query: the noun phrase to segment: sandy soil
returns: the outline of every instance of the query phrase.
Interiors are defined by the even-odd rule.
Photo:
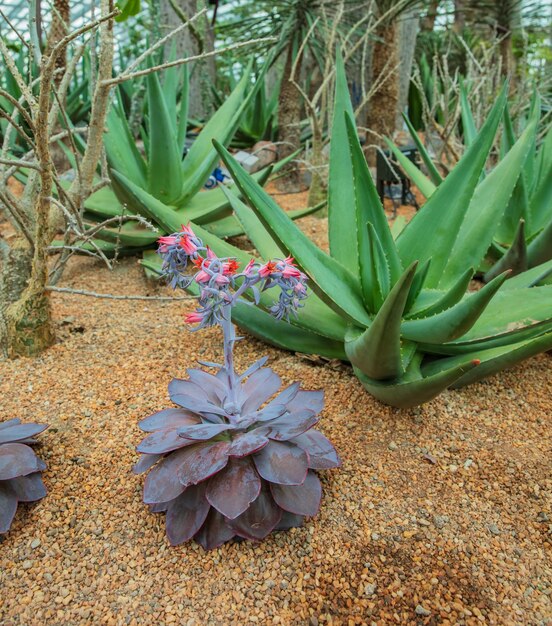
[[[403,411],[381,405],[367,394],[346,366],[320,366],[247,337],[236,349],[239,369],[266,353],[285,383],[301,378],[306,388],[325,388],[327,401],[320,428],[334,443],[343,460],[343,468],[322,473],[324,494],[321,512],[303,528],[275,534],[262,544],[231,544],[209,553],[193,543],[171,549],[164,535],[164,516],[151,514],[141,502],[142,478],[130,473],[140,435],[137,420],[168,405],[167,383],[198,358],[216,361],[222,355],[217,330],[188,335],[181,318],[192,303],[149,301],[111,301],[57,294],[52,297],[59,341],[39,358],[0,363],[0,421],[14,417],[51,424],[37,450],[49,465],[44,477],[50,494],[36,505],[21,505],[10,533],[0,543],[0,625],[148,624],[345,624],[552,624],[551,436],[551,356],[541,355],[512,370],[460,391],[448,392],[418,410]],[[123,260],[111,274],[92,259],[76,259],[64,277],[63,285],[119,294],[168,294],[167,289],[147,283],[135,259]],[[324,238],[324,221],[313,217],[303,220],[303,228],[318,240]]]

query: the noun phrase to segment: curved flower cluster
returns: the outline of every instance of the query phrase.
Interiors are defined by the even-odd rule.
[[[172,287],[188,288],[194,280],[200,288],[199,305],[198,310],[186,316],[186,323],[198,324],[198,328],[222,323],[224,306],[233,306],[247,290],[251,290],[256,304],[260,303],[260,293],[276,286],[280,289],[279,299],[268,309],[275,318],[289,320],[290,315],[295,314],[303,305],[302,301],[307,297],[306,276],[295,266],[293,258],[277,259],[261,264],[252,259],[240,272],[240,265],[235,258],[220,258],[202,242],[189,226],[183,226],[181,232],[159,238],[159,253],[163,258],[163,272]]]
[[[46,494],[46,490],[42,481],[41,472],[46,469],[46,464],[38,458],[28,444],[36,443],[34,436],[46,429],[47,425],[32,423],[22,424],[18,417],[10,420],[0,423],[0,533],[7,533],[17,510],[18,502],[31,502],[43,498]]]
[[[274,530],[282,530],[301,525],[305,516],[314,516],[318,511],[321,498],[321,484],[314,471],[336,467],[341,463],[331,443],[313,428],[323,407],[323,391],[301,391],[297,382],[280,392],[281,378],[271,369],[263,366],[267,359],[263,358],[240,376],[221,367],[216,375],[190,368],[187,380],[174,379],[169,386],[170,397],[179,408],[166,409],[140,421],[140,428],[148,434],[136,449],[143,455],[133,470],[138,473],[150,470],[145,480],[143,499],[153,512],[166,512],[166,532],[171,544],[175,545],[193,538],[206,549],[213,549],[235,537],[260,541]]]

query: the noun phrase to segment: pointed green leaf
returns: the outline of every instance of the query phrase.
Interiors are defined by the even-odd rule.
[[[486,272],[483,278],[484,282],[488,282],[506,270],[511,270],[511,277],[528,270],[527,249],[525,235],[525,224],[524,220],[520,220],[518,228],[512,244],[505,254],[493,265],[491,269]]]
[[[136,142],[132,134],[122,111],[120,104],[113,104],[109,110],[106,121],[107,131],[103,136],[103,140],[109,165],[123,172],[125,176],[135,183],[144,187],[146,186],[146,175],[147,170],[145,161],[136,146]]]
[[[462,376],[477,366],[478,362],[465,359],[462,364],[439,373],[409,380],[405,377],[398,382],[388,383],[371,379],[366,376],[359,370],[355,368],[355,373],[365,388],[376,398],[381,402],[399,408],[411,408],[430,401],[450,386]]]
[[[189,79],[188,66],[185,64],[182,69],[182,87],[180,103],[180,107],[177,130],[177,140],[180,153],[182,156],[185,148],[188,120],[189,98]]]
[[[460,94],[461,116],[464,140],[464,144],[468,147],[474,142],[477,135],[477,131],[468,98],[466,89],[462,80],[460,82]]]
[[[467,150],[460,161],[404,229],[397,239],[397,245],[403,264],[409,264],[416,259],[422,262],[431,257],[432,262],[427,279],[427,287],[434,287],[438,285],[460,228],[464,219],[492,144],[502,114],[506,93],[503,89],[474,143]],[[461,272],[463,273],[468,263],[464,263]]]
[[[510,289],[519,289],[527,287],[532,287],[538,284],[552,274],[552,259],[542,264],[536,266],[508,280],[504,285],[503,290]]]
[[[431,157],[425,147],[418,134],[411,123],[407,115],[403,113],[403,118],[408,128],[410,134],[415,144],[426,167],[432,183],[437,186],[441,183],[443,179],[439,171],[435,165]]]
[[[149,119],[149,146],[148,185],[147,189],[149,193],[166,204],[172,204],[179,196],[182,186],[181,164],[182,160],[177,141],[174,120],[170,118],[166,100],[160,85],[158,76],[154,73],[147,75],[147,84]]]
[[[466,297],[451,308],[429,317],[404,321],[402,325],[402,333],[405,338],[414,341],[428,343],[446,343],[464,335],[475,323],[498,290],[509,275],[505,273],[493,280],[478,291]]]
[[[182,171],[182,184],[181,195],[176,205],[184,204],[199,191],[213,170],[219,158],[217,152],[214,148],[212,143],[215,139],[224,145],[228,144],[234,134],[244,110],[256,93],[255,87],[251,88],[249,94],[245,97],[250,78],[250,66],[245,72],[238,84],[222,105],[210,119],[196,138],[183,162]]]
[[[396,146],[387,138],[385,138],[386,143],[395,156],[401,168],[405,174],[419,190],[426,199],[430,197],[434,193],[436,186],[430,179],[426,177],[416,165]]]
[[[449,290],[441,292],[443,294],[436,299],[432,300],[430,304],[426,304],[421,302],[419,306],[415,306],[409,313],[409,319],[416,319],[435,315],[450,308],[456,304],[464,297],[474,273],[473,268],[469,268],[466,271]]]
[[[477,370],[463,374],[451,387],[458,388],[470,384],[516,364],[521,361],[552,348],[552,331],[535,338],[512,345],[508,345],[477,352],[476,354],[481,363]],[[461,361],[465,360],[467,355],[462,355],[437,360],[429,364],[424,370],[425,375],[437,375],[444,370],[455,366]]]
[[[527,250],[527,257],[529,265],[532,266],[538,265],[552,259],[552,216],[548,224],[530,243]]]
[[[345,117],[345,111],[354,119],[354,113],[350,98],[343,59],[339,48],[336,53],[336,70],[334,107],[331,134],[329,165],[328,196],[328,228],[330,248],[330,254],[350,271],[356,275],[358,271],[358,257],[357,242],[350,235],[355,232],[356,225],[354,192],[352,182],[352,166]]]
[[[291,254],[311,279],[313,289],[334,309],[360,325],[370,325],[370,318],[361,299],[359,282],[340,264],[321,250],[302,232],[266,192],[248,175],[223,146],[215,142],[216,147],[245,200],[257,214],[265,226],[276,240],[277,244]]]
[[[359,329],[352,329],[346,337],[345,351],[350,362],[367,376],[377,380],[381,380],[400,377],[403,373],[403,368],[401,354],[401,321],[404,308],[416,269],[417,264],[413,263],[403,274],[396,283],[371,324],[364,332]]]
[[[355,213],[354,225],[356,234],[358,255],[358,266],[355,273],[359,275],[365,297],[369,296],[367,302],[372,300],[369,295],[372,279],[371,268],[374,264],[370,257],[372,248],[368,233],[367,224],[371,224],[385,253],[391,284],[395,283],[401,275],[402,271],[401,263],[397,253],[386,215],[374,184],[358,138],[356,127],[351,116],[345,112],[345,120],[352,172],[353,197]],[[343,229],[347,228],[346,224],[334,225],[334,227]],[[349,240],[351,234],[349,229]]]

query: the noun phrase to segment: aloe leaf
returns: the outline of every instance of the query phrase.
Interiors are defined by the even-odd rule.
[[[492,144],[502,113],[506,96],[504,87],[485,123],[473,144],[467,150],[459,162],[405,228],[397,239],[397,248],[404,265],[416,260],[423,262],[432,257],[432,262],[427,279],[427,287],[434,287],[438,285],[460,228],[464,219]],[[464,261],[461,272],[465,270],[466,265]]]
[[[391,284],[395,283],[401,275],[402,271],[401,263],[397,253],[386,215],[374,184],[358,138],[356,127],[351,116],[345,112],[345,121],[351,161],[353,182],[353,195],[355,214],[355,226],[358,255],[358,267],[355,273],[359,274],[365,301],[371,301],[370,293],[374,277],[372,270],[378,262],[370,258],[375,239],[370,237],[369,230],[366,226],[370,223],[377,236],[381,248],[385,250],[387,270]],[[340,228],[345,228],[345,224],[341,224]],[[383,292],[384,297],[388,294]]]
[[[512,244],[505,254],[493,265],[491,269],[486,272],[483,278],[484,282],[488,282],[506,270],[511,270],[511,277],[527,270],[528,266],[527,249],[525,237],[525,224],[524,220],[520,220],[518,228]]]
[[[440,288],[446,288],[452,284],[464,273],[466,266],[478,267],[483,259],[493,239],[497,224],[501,219],[507,206],[530,148],[537,119],[533,118],[516,143],[489,175],[478,185],[457,234],[449,253],[449,257],[438,284]]]
[[[180,154],[182,155],[184,152],[186,140],[188,120],[189,98],[189,78],[188,67],[185,63],[182,68],[182,87],[177,129],[177,140]]]
[[[138,185],[146,187],[147,181],[147,169],[146,164],[142,156],[136,147],[136,143],[125,118],[122,112],[120,104],[113,104],[110,109],[107,116],[107,132],[103,136],[103,140],[109,165],[117,168],[124,172],[125,176]]]
[[[346,335],[345,351],[350,362],[370,378],[381,380],[400,377],[404,372],[401,355],[401,320],[405,305],[416,270],[417,264],[413,263],[403,274],[394,286],[369,327],[364,331],[353,329]]]
[[[401,381],[388,383],[371,379],[366,376],[359,370],[355,368],[355,373],[364,387],[376,398],[383,403],[400,408],[410,408],[430,401],[479,364],[478,361],[465,359],[462,364],[436,374],[407,380],[405,376]],[[412,369],[416,369],[416,364],[412,364]]]
[[[467,372],[455,381],[452,387],[457,388],[467,385],[514,365],[521,361],[552,348],[552,331],[538,337],[512,345],[508,345],[477,352],[477,357],[481,362],[480,366],[472,372]],[[454,367],[461,361],[465,359],[464,355],[441,359],[429,364],[424,369],[424,375],[437,375],[447,368]]]
[[[407,223],[406,218],[402,215],[398,215],[395,219],[390,229],[394,240],[396,239]]]
[[[213,147],[212,143],[214,139],[225,145],[230,141],[236,129],[243,111],[256,92],[255,87],[251,89],[249,95],[245,97],[250,78],[251,68],[249,67],[244,73],[236,87],[222,105],[209,120],[193,143],[183,162],[182,169],[182,183],[181,196],[175,204],[179,205],[184,204],[200,190],[211,173],[219,159],[217,152]]]
[[[410,121],[407,115],[403,113],[403,118],[406,124],[410,134],[417,148],[426,167],[432,183],[437,186],[441,183],[443,179],[439,171],[433,161],[416,131]]]
[[[317,247],[293,222],[265,191],[244,171],[223,146],[215,142],[217,148],[232,177],[245,199],[274,237],[279,246],[290,253],[309,276],[313,289],[336,311],[363,326],[369,325],[371,320],[364,307],[360,293],[360,285],[353,275],[340,264]]]
[[[422,289],[430,267],[431,259],[428,259],[417,271],[414,277],[407,300],[405,306],[405,314],[410,311],[414,303],[418,297]]]
[[[472,111],[470,106],[466,89],[462,79],[460,82],[460,96],[461,116],[464,140],[464,144],[468,147],[474,142],[477,135],[477,131]]]
[[[502,334],[515,331],[542,322],[550,321],[552,317],[552,286],[536,286],[529,289],[525,288],[508,289],[510,281],[506,281],[503,287],[492,299],[482,314],[473,326],[461,338],[461,342],[472,341],[479,341],[495,337]],[[511,280],[518,280],[523,274]]]
[[[85,200],[84,205],[86,211],[89,211],[99,216],[103,219],[117,216],[123,214],[123,207],[114,192],[110,187],[103,187],[94,193]]]
[[[229,190],[223,188],[224,193],[231,205],[249,238],[263,259],[269,259],[275,257],[284,257],[284,250],[277,244],[275,240],[264,227],[262,223],[253,210]]]
[[[404,153],[387,138],[384,138],[389,148],[393,153],[403,171],[419,190],[426,199],[432,195],[437,187],[430,179],[425,176],[421,171]]]
[[[476,292],[464,298],[451,308],[429,317],[404,321],[402,325],[402,333],[405,338],[414,341],[428,343],[446,343],[464,335],[475,323],[498,290],[509,275],[505,272]]]
[[[477,354],[482,351],[493,348],[510,345],[537,337],[552,331],[552,321],[547,320],[524,326],[516,327],[505,332],[492,336],[478,340],[462,341],[456,341],[441,345],[420,343],[416,346],[421,350],[427,353],[443,355]]]
[[[368,236],[368,249],[365,262],[361,264],[361,278],[365,277],[363,282],[362,282],[364,301],[370,311],[375,313],[380,309],[389,293],[391,285],[391,280],[389,264],[384,250],[373,225],[369,222],[367,226]]]
[[[419,308],[414,307],[409,313],[409,319],[416,319],[435,315],[450,308],[456,304],[464,297],[474,273],[473,268],[469,268],[465,272],[450,289],[444,291],[442,296],[433,301],[428,305],[423,305]]]
[[[551,260],[536,266],[508,280],[504,285],[503,290],[512,289],[519,289],[531,287],[538,285],[543,280],[552,275],[552,258]]]
[[[550,208],[552,205],[552,129],[550,129],[538,152],[536,160],[538,164],[538,168],[535,174],[536,181],[530,197],[530,206],[529,211],[533,232],[538,231],[546,225],[550,219]]]
[[[530,243],[527,250],[527,257],[529,265],[532,266],[538,265],[552,259],[552,220],[551,218],[548,224]]]
[[[331,256],[356,275],[358,271],[358,255],[357,243],[352,237],[356,227],[355,204],[354,191],[351,184],[352,176],[352,167],[345,116],[346,111],[354,120],[354,112],[350,98],[342,55],[338,48],[336,55],[336,71],[334,108],[332,125],[329,164],[328,195],[328,230]]]
[[[95,236],[98,239],[115,243],[118,243],[124,247],[132,247],[141,249],[153,245],[162,234],[160,231],[140,228],[131,223],[126,223],[120,229],[114,228],[105,228],[97,232]]]
[[[148,176],[148,192],[166,204],[172,204],[178,197],[182,189],[181,158],[173,119],[171,119],[164,94],[161,88],[158,77],[154,72],[147,76],[148,105],[150,114],[149,119],[149,153]]]

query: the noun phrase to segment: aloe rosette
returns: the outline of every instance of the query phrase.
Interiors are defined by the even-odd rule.
[[[523,135],[528,148],[525,160],[517,170],[508,172],[515,184],[510,193],[510,197],[502,214],[496,221],[492,239],[484,257],[476,268],[487,283],[505,270],[510,270],[512,276],[552,260],[552,129],[548,130],[542,141],[537,142],[538,128],[537,121],[541,108],[539,98],[534,96],[529,117],[525,121]],[[425,197],[429,199],[443,182],[442,177],[409,120],[404,117],[413,140],[416,144],[426,168],[428,177],[391,143],[387,142],[404,170]],[[461,83],[460,94],[461,115],[464,143],[468,150],[478,135],[466,88]],[[499,164],[516,145],[516,132],[506,103],[503,110],[503,130]],[[485,185],[486,171],[482,170],[480,176],[480,185]],[[543,282],[551,282],[545,276]]]
[[[503,90],[486,121],[461,160],[399,235],[390,229],[357,138],[342,60],[338,57],[331,147],[328,208],[330,254],[319,249],[291,220],[220,144],[217,148],[246,202],[227,192],[237,216],[261,257],[291,254],[310,281],[314,294],[286,328],[278,328],[269,314],[270,302],[261,294],[260,309],[238,304],[233,312],[235,321],[253,334],[285,349],[349,360],[363,385],[378,399],[393,406],[406,407],[424,403],[448,388],[468,384],[552,347],[552,286],[539,284],[552,273],[552,261],[545,262],[506,280],[510,274],[504,271],[476,292],[468,288],[487,252],[511,197],[533,141],[536,116],[530,118],[527,127],[496,168],[480,180],[503,114],[506,96]],[[242,252],[201,230],[201,235],[217,254],[247,258]],[[152,270],[157,266],[149,257],[146,262]]]
[[[102,229],[97,235],[104,253],[119,251],[129,254],[154,246],[159,236],[172,232],[190,220],[199,224],[221,237],[236,236],[244,231],[233,215],[228,200],[220,187],[204,191],[204,185],[219,161],[219,156],[212,144],[213,138],[227,146],[262,84],[263,70],[257,83],[251,85],[251,70],[247,68],[240,80],[218,109],[203,126],[190,147],[186,149],[188,123],[188,73],[185,67],[165,70],[163,83],[155,73],[145,77],[147,112],[142,132],[144,151],[139,150],[129,125],[122,98],[118,98],[111,107],[107,117],[107,129],[104,140],[111,185],[98,190],[85,203],[85,216],[91,224],[120,216],[138,215],[149,220],[154,228],[147,228],[131,220],[120,226]],[[261,184],[265,184],[271,173],[283,166],[286,160],[253,175]],[[314,209],[306,209],[293,212],[294,218],[308,213]]]
[[[185,287],[193,282],[200,290],[198,309],[185,319],[197,329],[220,324],[224,335],[224,365],[204,364],[218,370],[214,375],[200,369],[188,369],[188,379],[174,379],[169,385],[169,396],[177,407],[161,411],[141,421],[140,428],[149,434],[136,448],[143,456],[134,468],[137,473],[149,470],[145,480],[143,498],[153,512],[166,512],[166,530],[170,543],[175,545],[193,538],[206,549],[212,549],[233,538],[261,541],[272,531],[301,526],[305,517],[317,515],[323,490],[315,470],[337,467],[340,462],[331,443],[313,427],[318,423],[323,404],[323,391],[303,391],[297,382],[280,391],[282,382],[279,376],[265,365],[267,358],[262,358],[240,375],[234,370],[233,347],[237,339],[230,312],[245,292],[251,291],[255,300],[272,287],[279,287],[280,294],[270,311],[277,320],[288,319],[302,306],[307,294],[304,275],[295,267],[292,258],[277,259],[261,265],[252,260],[239,271],[239,264],[234,258],[218,258],[187,225],[178,233],[160,239],[160,252],[164,260],[164,272],[173,287]]]
[[[47,425],[32,423],[21,423],[20,419],[16,418],[0,423],[0,533],[8,533],[19,502],[34,502],[46,496],[46,490],[42,481],[41,472],[46,469],[46,465],[35,453],[29,445],[36,443],[35,436],[47,428]]]

